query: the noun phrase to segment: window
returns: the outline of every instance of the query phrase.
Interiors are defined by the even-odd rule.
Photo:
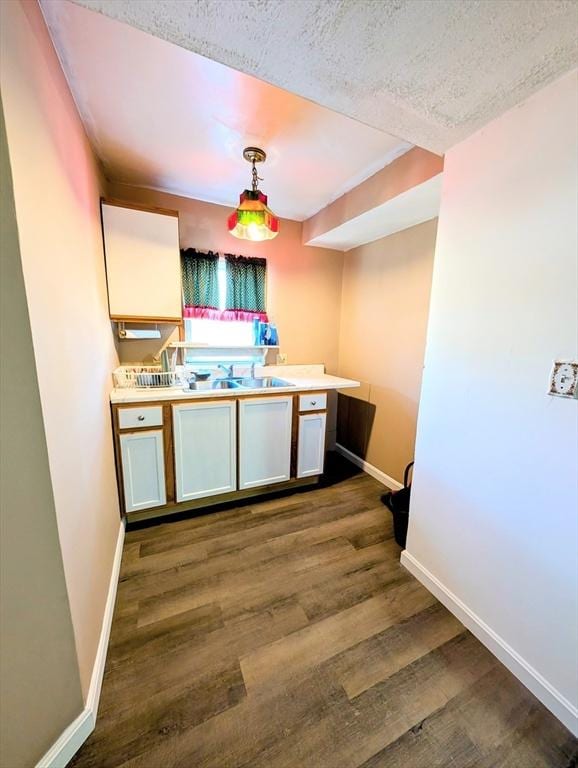
[[[265,305],[266,261],[262,259],[250,258],[228,254],[224,256],[211,252],[203,253],[191,248],[181,251],[181,257],[185,327],[185,341],[214,346],[251,346],[254,342],[253,319],[267,320]]]
[[[250,346],[254,344],[253,329],[253,322],[243,321],[227,321],[204,318],[185,318],[185,341],[213,346]]]

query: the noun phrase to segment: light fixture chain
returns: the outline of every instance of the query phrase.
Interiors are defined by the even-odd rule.
[[[258,192],[258,182],[264,180],[258,176],[256,169],[255,159],[253,159],[252,164],[252,190],[254,193]]]
[[[243,158],[251,164],[252,184],[252,191],[246,188],[240,196],[239,205],[229,218],[227,223],[229,231],[232,235],[240,239],[258,242],[275,238],[279,232],[279,220],[267,205],[267,196],[259,190],[259,182],[263,180],[257,173],[256,164],[266,160],[266,153],[258,147],[246,147],[243,151]]]

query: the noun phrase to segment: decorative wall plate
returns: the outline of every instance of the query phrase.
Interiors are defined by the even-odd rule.
[[[550,384],[549,394],[559,396],[571,398],[578,396],[578,362],[572,361],[555,361],[551,377]]]

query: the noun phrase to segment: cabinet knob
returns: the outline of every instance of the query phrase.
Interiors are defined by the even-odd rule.
[[[145,416],[143,415],[139,415],[138,418],[139,421],[143,421],[145,420]]]
[[[316,405],[317,403],[317,401],[311,401],[311,405]]]

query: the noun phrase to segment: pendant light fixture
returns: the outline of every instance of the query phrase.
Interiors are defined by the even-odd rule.
[[[239,206],[228,219],[228,228],[230,233],[237,238],[254,241],[260,241],[272,239],[279,233],[279,220],[267,205],[267,196],[258,189],[259,178],[256,169],[256,163],[265,162],[266,154],[262,149],[254,147],[246,147],[243,152],[243,158],[252,164],[252,190],[245,189],[240,196]]]

